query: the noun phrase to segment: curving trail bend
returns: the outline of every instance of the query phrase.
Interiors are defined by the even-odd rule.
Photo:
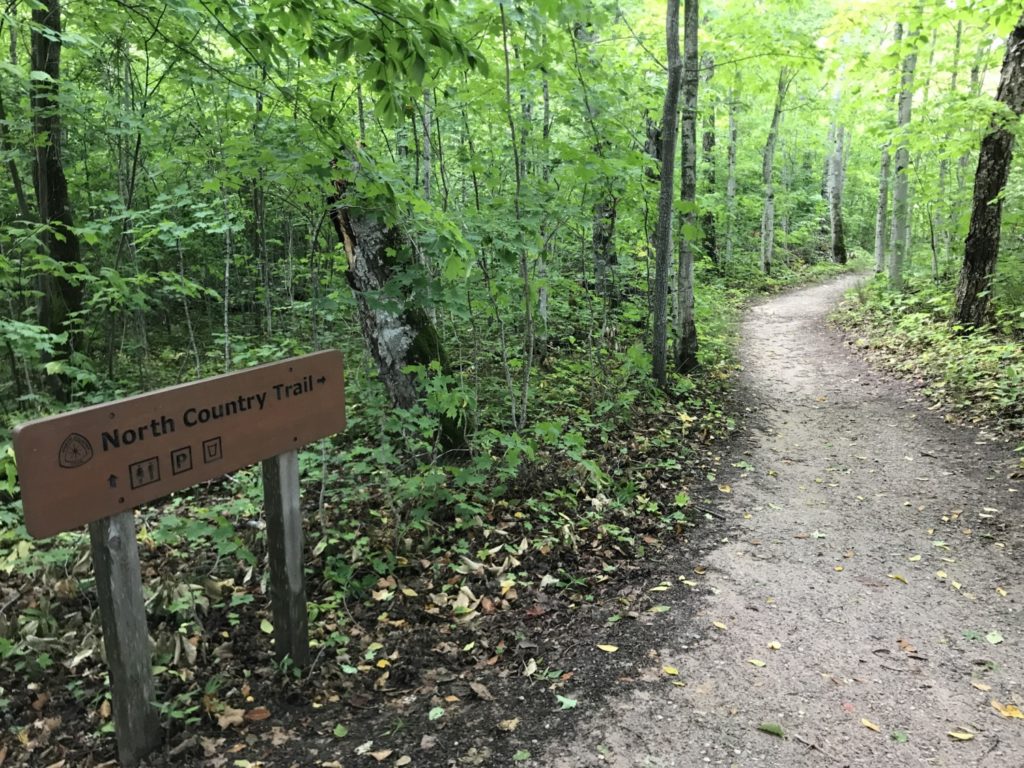
[[[810,766],[987,766],[1005,768],[1024,766],[1024,720],[1003,717],[992,704],[1024,706],[1024,479],[1013,478],[1015,459],[1009,448],[974,430],[948,425],[907,387],[872,370],[826,323],[826,315],[857,278],[844,279],[779,296],[749,310],[742,327],[742,392],[753,412],[747,438],[734,448],[729,463],[741,465],[728,493],[718,492],[715,502],[728,527],[704,555],[705,575],[687,574],[705,596],[694,615],[671,612],[673,644],[650,654],[652,667],[676,666],[681,687],[656,674],[579,722],[572,739],[535,756],[539,765],[567,768],[586,766],[772,766],[791,768]],[[781,725],[784,739],[757,729],[763,722]],[[960,741],[949,733],[971,734]]]

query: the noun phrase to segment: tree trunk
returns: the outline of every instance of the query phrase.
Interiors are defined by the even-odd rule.
[[[847,264],[847,253],[844,236],[844,227],[842,213],[843,173],[844,149],[844,128],[840,123],[835,130],[835,142],[830,158],[829,181],[829,199],[831,242],[831,256],[833,261],[839,264]]]
[[[903,274],[909,243],[909,178],[908,169],[910,161],[909,149],[905,137],[901,137],[901,143],[895,154],[895,176],[893,196],[893,215],[892,252],[889,267],[889,284],[895,290],[901,290],[903,286]],[[898,127],[901,129],[910,124],[912,102],[914,90],[913,86],[917,55],[915,50],[913,46],[904,58],[901,69],[901,87],[898,104]],[[902,40],[902,26],[897,24],[897,41]],[[907,36],[907,41],[912,41],[916,36],[916,31],[911,31]]]
[[[431,138],[432,124],[432,92],[426,88],[423,93],[422,120],[423,139],[422,144],[423,174],[423,195],[428,202],[431,198],[432,166],[432,142]]]
[[[775,206],[773,180],[773,170],[775,150],[778,136],[779,124],[783,105],[790,81],[789,69],[783,66],[780,71],[773,114],[763,156],[762,179],[764,186],[764,203],[761,230],[760,264],[765,275],[771,275],[773,253]]]
[[[710,97],[710,89],[706,88],[703,127],[702,151],[703,155],[705,189],[703,194],[709,198],[715,194],[716,182],[716,167],[714,150],[716,145],[715,115],[715,104]],[[717,249],[717,232],[713,206],[706,204],[701,219],[704,253],[715,265],[719,263],[719,255]],[[714,75],[714,57],[706,52],[701,58],[704,84],[709,84]]]
[[[729,97],[728,115],[729,127],[729,136],[727,152],[727,171],[726,204],[727,219],[726,226],[726,242],[725,261],[731,261],[733,256],[735,230],[737,182],[736,177],[736,162],[738,135],[736,116],[735,94],[731,89]]]
[[[33,70],[45,73],[47,77],[31,79],[30,89],[33,118],[33,135],[36,145],[33,173],[39,219],[43,227],[42,240],[50,256],[61,268],[61,274],[45,273],[39,277],[39,297],[37,306],[39,323],[53,334],[68,333],[60,351],[66,357],[80,346],[81,334],[69,320],[82,309],[82,287],[65,277],[80,263],[80,247],[78,237],[73,230],[73,219],[67,185],[62,162],[62,134],[59,92],[61,43],[61,8],[59,0],[45,0],[44,4],[32,10],[31,57]],[[70,384],[66,377],[56,375],[48,377],[48,386],[57,398],[66,401],[70,394]]]
[[[694,315],[694,243],[699,231],[696,207],[696,168],[697,148],[696,143],[697,97],[699,75],[698,56],[698,0],[684,0],[684,67],[682,87],[681,184],[681,199],[683,203],[682,224],[679,241],[679,265],[677,275],[678,312],[676,318],[676,340],[674,358],[675,371],[685,373],[697,368],[698,343]]]
[[[679,49],[679,0],[667,0],[666,39],[668,75],[661,124],[661,161],[658,218],[655,240],[656,260],[653,306],[653,377],[660,386],[665,387],[667,383],[667,314],[668,280],[672,255],[672,235],[674,192],[674,164],[677,130],[678,104],[683,65]]]
[[[941,217],[940,223],[943,245],[943,261],[947,270],[950,261],[952,234],[956,221],[955,207],[947,198],[947,186],[949,175],[949,161],[944,155],[940,161],[939,176],[939,189],[940,211],[945,208],[945,215]],[[959,21],[957,26],[953,62],[950,83],[950,93],[955,96],[957,89],[958,71],[962,38],[963,22]],[[948,130],[944,136],[943,147],[944,151],[949,138]]]
[[[400,408],[410,408],[420,400],[422,391],[415,374],[406,370],[409,366],[436,367],[446,376],[451,371],[437,332],[423,308],[416,305],[407,287],[396,294],[389,290],[403,265],[416,263],[411,248],[396,227],[385,223],[380,215],[360,207],[348,195],[349,181],[335,180],[336,194],[329,198],[331,220],[348,259],[347,279],[354,295],[363,339],[377,365],[379,374],[393,404]],[[441,415],[438,438],[444,451],[465,449],[469,414]]]
[[[876,216],[874,256],[875,254],[875,273],[880,274],[885,271],[886,263],[885,243],[886,237],[886,226],[888,214],[889,180],[891,156],[889,150],[889,144],[887,143],[882,147],[879,177],[879,192]]]
[[[989,318],[991,281],[998,256],[1002,206],[1002,192],[1005,187],[1012,159],[1014,139],[1013,129],[997,116],[982,141],[975,178],[971,222],[965,245],[964,261],[956,293],[955,322],[968,328],[983,325]],[[1018,116],[1024,112],[1024,14],[1007,40],[1007,50],[1001,71],[996,99]]]

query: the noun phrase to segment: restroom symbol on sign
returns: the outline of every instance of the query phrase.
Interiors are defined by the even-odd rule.
[[[204,463],[212,463],[218,461],[223,458],[222,445],[221,437],[215,437],[203,442],[202,446],[203,450],[203,459]]]

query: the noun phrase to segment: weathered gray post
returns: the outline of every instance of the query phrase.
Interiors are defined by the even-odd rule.
[[[262,461],[270,577],[270,596],[272,609],[276,656],[281,660],[287,656],[298,667],[306,667],[310,659],[308,636],[308,615],[305,587],[303,545],[303,522],[301,513],[298,456],[297,451],[290,451]]]
[[[147,626],[134,514],[131,510],[89,523],[91,547],[110,682],[112,706],[119,760],[121,768],[132,768],[161,743],[161,733],[158,714],[154,704],[155,696],[151,665],[151,652]]]

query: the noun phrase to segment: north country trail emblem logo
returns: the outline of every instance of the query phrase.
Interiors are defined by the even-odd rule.
[[[88,439],[79,433],[72,433],[62,442],[58,456],[59,465],[64,468],[77,468],[89,462],[93,457],[93,449]]]

